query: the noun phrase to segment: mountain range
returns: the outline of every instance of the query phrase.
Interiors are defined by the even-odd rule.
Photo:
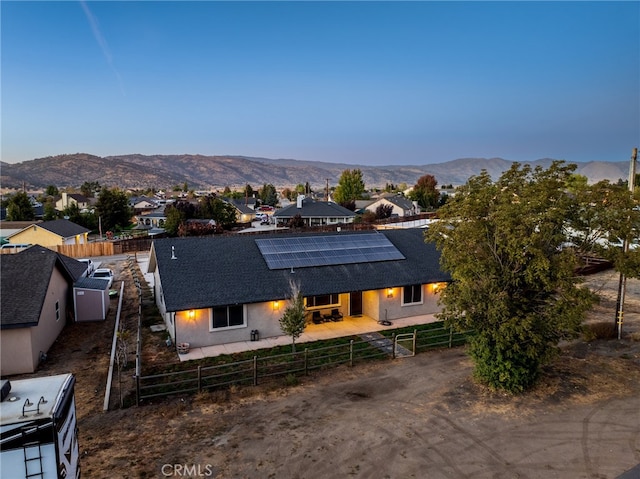
[[[136,154],[102,157],[84,153],[45,157],[14,164],[0,162],[0,185],[4,188],[15,188],[42,189],[51,184],[59,188],[78,187],[85,182],[97,182],[102,186],[130,189],[170,189],[174,186],[187,184],[190,189],[203,190],[222,189],[227,186],[235,190],[250,184],[254,189],[268,183],[280,188],[309,183],[312,189],[323,189],[326,185],[335,186],[344,170],[357,168],[361,170],[366,187],[384,187],[387,183],[414,185],[421,176],[431,173],[441,185],[463,185],[469,178],[485,169],[495,180],[514,163],[503,158],[463,158],[436,164],[371,166],[288,159],[276,159],[242,156],[166,155],[144,155]],[[615,162],[594,161],[577,164],[577,173],[586,176],[590,183],[605,179],[615,182],[628,177],[628,162]],[[539,159],[528,163],[534,166],[549,167],[553,159]]]

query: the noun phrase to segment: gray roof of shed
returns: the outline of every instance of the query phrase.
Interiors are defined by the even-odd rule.
[[[3,255],[0,261],[0,296],[1,306],[0,325],[3,329],[37,326],[54,267],[58,268],[70,285],[86,270],[85,266],[78,261],[38,245],[34,245],[17,254]]]
[[[150,264],[158,269],[167,310],[172,311],[268,301],[289,297],[289,279],[298,281],[302,293],[307,296],[371,290],[434,282],[449,281],[451,277],[439,268],[440,255],[433,244],[424,243],[422,230],[417,229],[379,231],[387,237],[406,258],[402,260],[296,268],[292,274],[290,270],[270,270],[261,254],[255,241],[259,236],[231,236],[188,238],[168,238],[155,240],[152,247],[153,260]],[[307,233],[317,235],[338,234],[342,233]],[[171,259],[173,246],[176,259]],[[270,235],[270,237],[281,237],[285,235]],[[355,234],[371,234],[370,231]]]
[[[94,290],[98,290],[105,291],[108,287],[108,282],[103,279],[88,277],[84,277],[77,280],[73,286],[74,288]]]

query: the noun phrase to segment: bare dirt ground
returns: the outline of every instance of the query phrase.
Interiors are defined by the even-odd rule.
[[[73,324],[64,331],[38,376],[69,371],[75,373],[82,475],[86,478],[151,478],[174,477],[259,478],[615,478],[640,464],[640,281],[628,281],[622,340],[577,341],[564,345],[559,358],[546,368],[537,388],[515,397],[490,391],[471,380],[472,366],[462,349],[435,351],[379,364],[343,368],[305,378],[292,387],[274,385],[255,388],[233,388],[228,391],[162,400],[142,406],[118,409],[117,374],[109,412],[102,411],[117,300],[113,300],[110,318],[105,323]],[[610,271],[587,277],[588,284],[602,296],[602,302],[590,313],[588,322],[613,322],[618,275]],[[116,284],[125,279],[124,321],[134,323],[137,317],[137,294],[124,261],[103,264],[116,270]],[[176,360],[157,336],[145,344],[145,359]],[[130,381],[133,369],[125,369],[123,376]]]

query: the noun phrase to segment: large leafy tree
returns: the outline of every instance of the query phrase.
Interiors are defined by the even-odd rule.
[[[12,221],[32,221],[35,217],[34,209],[27,195],[24,191],[19,191],[8,200],[7,207],[7,220]]]
[[[334,199],[336,203],[343,205],[354,204],[355,200],[360,199],[365,191],[365,185],[362,172],[360,169],[347,169],[342,172],[337,186],[334,192]]]
[[[420,177],[408,196],[411,200],[416,201],[421,208],[427,210],[434,210],[438,205],[439,195],[440,193],[437,188],[437,181],[433,175],[429,175],[428,174]]]
[[[204,219],[211,219],[215,220],[217,224],[224,228],[232,227],[236,221],[236,210],[234,206],[227,202],[214,196],[208,196],[201,199],[196,212],[198,217]]]
[[[122,191],[118,189],[113,189],[103,188],[100,193],[96,206],[96,210],[101,220],[103,231],[116,230],[129,226],[132,213],[128,203],[127,195]]]
[[[580,287],[574,273],[576,262],[572,251],[558,247],[565,241],[564,222],[574,207],[574,198],[566,192],[565,185],[575,166],[555,161],[547,170],[515,164],[494,183],[485,171],[469,180],[448,203],[439,210],[440,221],[431,226],[426,235],[427,239],[435,242],[440,251],[443,268],[451,273],[453,282],[441,292],[442,318],[457,330],[473,330],[474,334],[470,340],[469,352],[475,366],[474,373],[479,380],[493,387],[515,392],[523,391],[534,383],[541,367],[555,353],[558,341],[578,335],[584,314],[592,304],[592,296],[588,289]]]

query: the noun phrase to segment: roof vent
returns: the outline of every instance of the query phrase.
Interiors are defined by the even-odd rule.
[[[175,254],[175,250],[174,246],[171,246],[171,258],[172,260],[176,260],[177,258]]]

